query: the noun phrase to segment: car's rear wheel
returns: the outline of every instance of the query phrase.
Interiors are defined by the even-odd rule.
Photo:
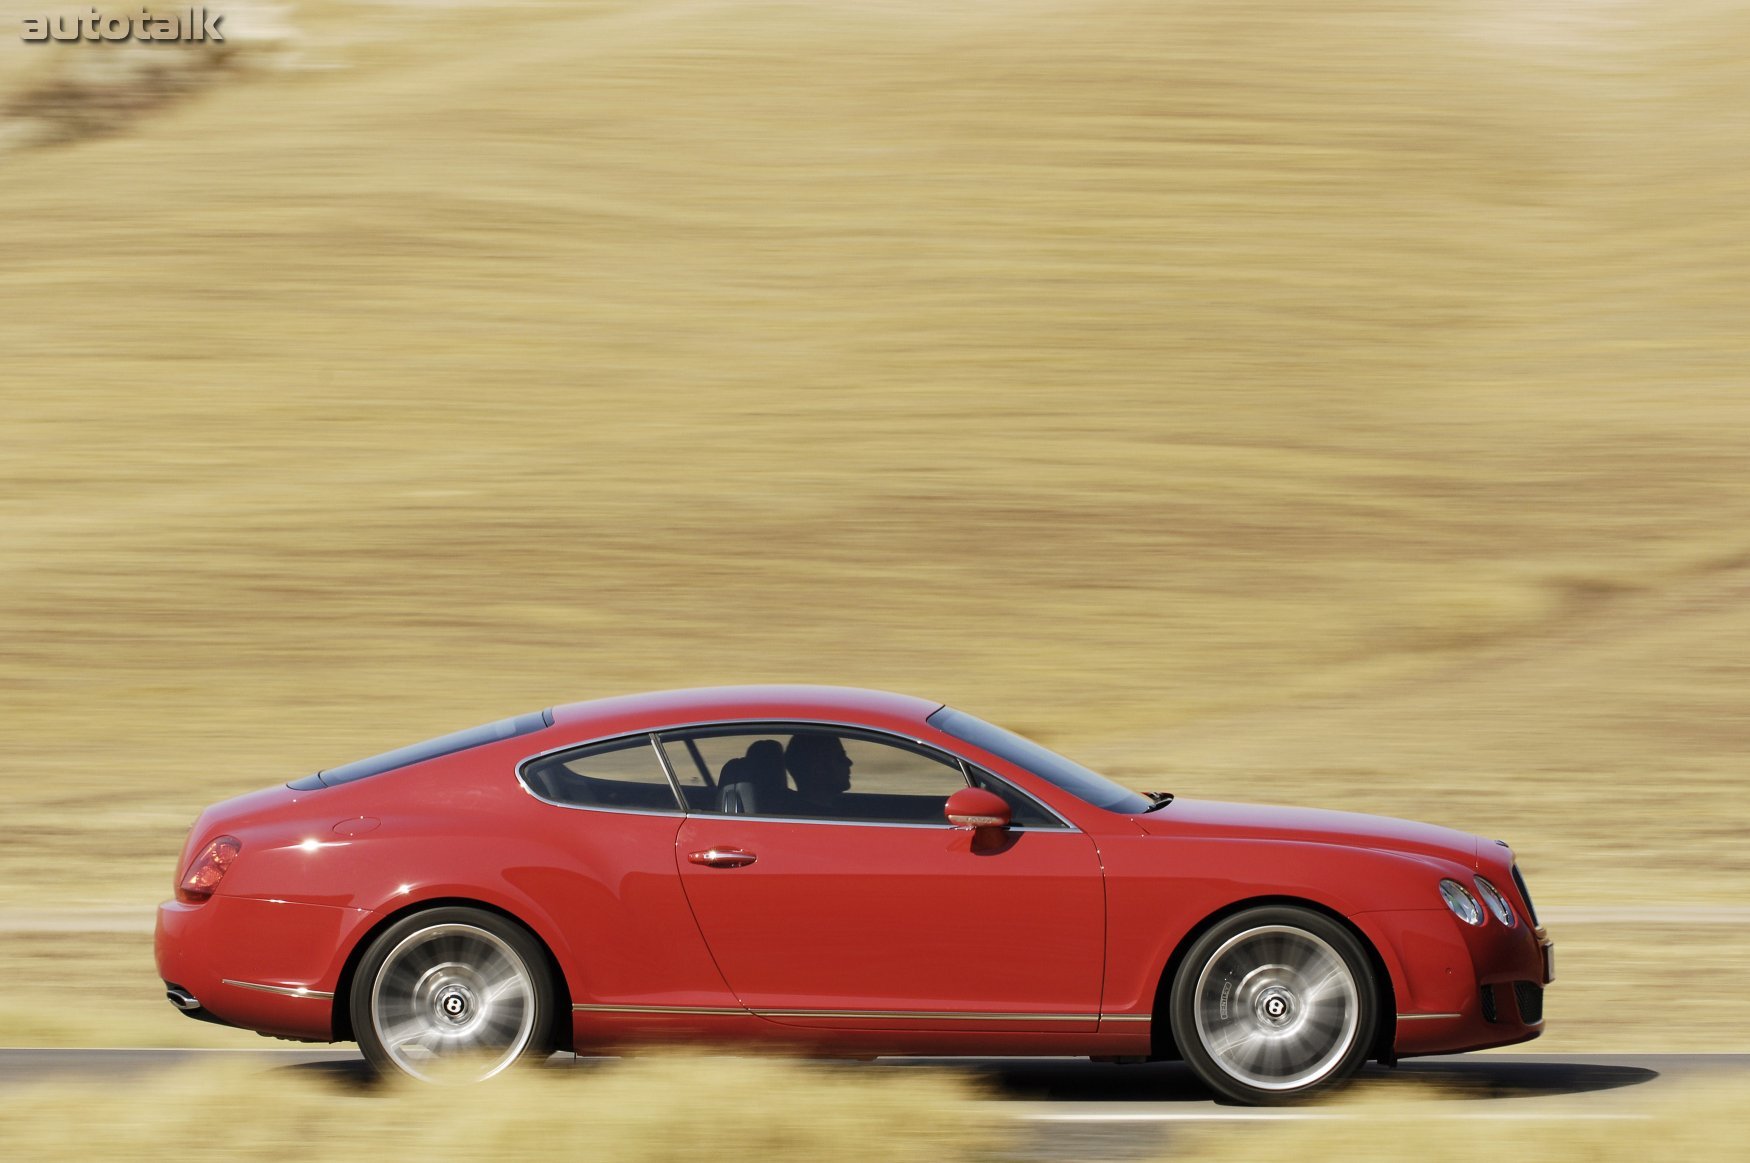
[[[1253,1104],[1291,1103],[1348,1078],[1367,1057],[1378,1019],[1378,995],[1369,961],[1358,940],[1338,922],[1310,910],[1291,907],[1265,907],[1244,911],[1213,926],[1187,952],[1174,979],[1170,999],[1172,1029],[1181,1054],[1208,1086],[1230,1099]]]
[[[450,906],[414,914],[388,928],[371,943],[355,975],[349,999],[353,1028],[368,1063],[381,1074],[399,1073],[430,1082],[465,1083],[492,1077],[522,1060],[546,1056],[555,996],[544,956],[537,942],[520,926],[486,910]]]

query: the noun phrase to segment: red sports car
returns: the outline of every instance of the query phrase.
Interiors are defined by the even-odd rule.
[[[1552,950],[1506,844],[1419,823],[1342,813],[1195,801],[1133,791],[1012,732],[925,699],[843,688],[776,686],[702,689],[603,699],[531,713],[335,768],[208,808],[189,835],[173,899],[159,909],[155,953],[171,1002],[190,1016],[300,1040],[356,1040],[373,1067],[433,1080],[480,1079],[557,1049],[597,1052],[657,1039],[781,1045],[829,1055],[1083,1055],[1105,1060],[1183,1058],[1214,1091],[1247,1103],[1291,1100],[1339,1082],[1365,1061],[1506,1045],[1538,1036]]]

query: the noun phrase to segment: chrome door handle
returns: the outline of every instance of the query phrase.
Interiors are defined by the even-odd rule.
[[[750,865],[758,859],[755,854],[741,849],[733,848],[713,848],[689,853],[687,858],[690,862],[707,866],[730,868]]]

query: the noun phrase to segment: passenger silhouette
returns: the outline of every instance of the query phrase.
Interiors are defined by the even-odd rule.
[[[745,755],[729,760],[724,766],[720,775],[717,810],[726,814],[755,815],[782,811],[791,794],[785,784],[784,748],[776,740],[762,739],[751,744]]]
[[[786,789],[785,776],[785,763],[783,745],[774,739],[760,739],[750,744],[744,756],[749,773],[745,778],[754,783],[759,794],[763,797],[780,798]]]
[[[843,811],[842,797],[850,788],[853,763],[840,739],[833,734],[794,734],[784,752],[784,762],[795,784],[798,812]]]

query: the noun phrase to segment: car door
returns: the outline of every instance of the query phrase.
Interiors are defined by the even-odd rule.
[[[709,954],[674,871],[673,852],[684,813],[652,736],[642,733],[558,749],[530,758],[518,767],[518,782],[543,806],[529,816],[533,852],[563,852],[562,858],[513,860],[502,869],[506,880],[534,899],[574,945],[577,975],[569,984],[581,1031],[639,1032],[646,1021],[657,1032],[676,1014],[735,1013],[739,1008]]]
[[[715,961],[743,1005],[771,1020],[800,1025],[877,1029],[953,1028],[1069,1032],[1094,1029],[1099,1013],[1105,921],[1100,864],[1091,839],[1011,788],[1017,825],[993,841],[947,825],[942,805],[968,778],[958,761],[914,742],[867,731],[808,724],[731,725],[663,734],[664,752],[678,778],[695,785],[676,846],[681,883]],[[808,784],[821,782],[804,753],[842,748],[826,794],[810,799]],[[781,749],[783,766],[774,778],[771,763]]]

